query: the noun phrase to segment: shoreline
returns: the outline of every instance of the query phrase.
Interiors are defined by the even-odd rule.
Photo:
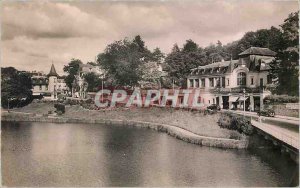
[[[172,125],[151,122],[141,121],[126,120],[112,119],[93,119],[58,117],[32,116],[28,116],[24,114],[20,116],[21,115],[13,116],[8,116],[2,113],[1,121],[14,122],[38,122],[61,123],[81,123],[96,124],[100,124],[110,126],[112,125],[117,126],[126,126],[140,128],[147,128],[166,133],[169,135],[186,142],[203,146],[213,147],[227,149],[244,149],[248,148],[248,139],[238,140],[234,139],[213,137],[207,136],[203,136],[196,134],[192,132],[176,126]]]

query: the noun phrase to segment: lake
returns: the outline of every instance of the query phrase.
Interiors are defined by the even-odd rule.
[[[298,176],[298,165],[281,153],[269,147],[260,147],[250,150],[221,149],[208,147],[203,147],[182,141],[163,133],[148,129],[123,127],[94,124],[66,124],[22,122],[2,122],[2,184],[6,186],[133,186],[291,186]]]

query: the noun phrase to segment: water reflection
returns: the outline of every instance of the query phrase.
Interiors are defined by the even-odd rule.
[[[152,130],[99,125],[35,123],[11,123],[2,122],[2,166],[3,184],[7,186],[287,186],[291,185],[291,177],[298,174],[298,166],[284,156],[277,152],[264,149],[253,149],[249,151],[241,150],[228,150],[197,146],[178,140],[163,133],[159,133]]]

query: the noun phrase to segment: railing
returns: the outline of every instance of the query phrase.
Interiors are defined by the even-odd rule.
[[[269,124],[262,123],[253,119],[252,118],[251,123],[252,125],[269,134],[274,137],[295,148],[299,150],[299,138],[288,134],[273,128],[270,126],[267,125]]]

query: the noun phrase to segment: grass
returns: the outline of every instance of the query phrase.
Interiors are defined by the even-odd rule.
[[[66,113],[61,116],[64,117],[75,118],[98,119],[112,119],[127,120],[142,121],[158,123],[173,125],[190,131],[199,135],[206,136],[224,138],[230,138],[241,139],[243,136],[235,131],[220,128],[217,123],[220,116],[219,114],[209,115],[205,115],[201,113],[197,112],[193,112],[182,110],[176,110],[169,108],[130,108],[132,109],[121,108],[102,110],[88,110],[78,105],[71,106],[66,106]],[[22,108],[16,109],[14,111],[31,113],[40,114],[48,114],[48,111],[55,111],[53,104],[41,103],[32,103]]]

